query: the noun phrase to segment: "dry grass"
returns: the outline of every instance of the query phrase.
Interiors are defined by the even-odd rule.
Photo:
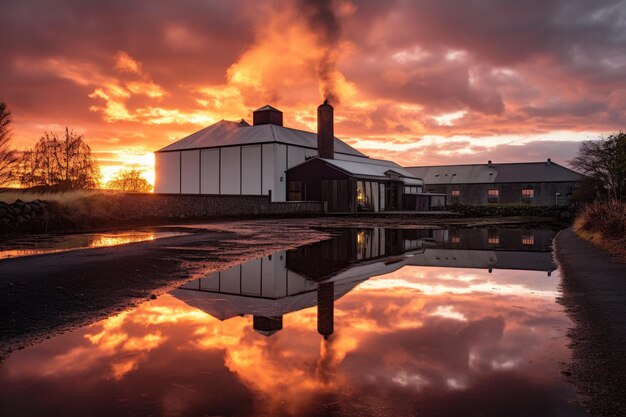
[[[0,192],[0,202],[12,203],[18,199],[27,202],[37,200],[60,203],[58,204],[66,205],[74,203],[82,199],[88,198],[103,193],[102,191],[92,190],[82,190],[62,192],[43,192],[17,191],[10,191]]]
[[[574,222],[573,229],[578,236],[593,243],[614,255],[622,262],[626,262],[626,203],[617,201],[607,201],[591,203],[583,208]]]

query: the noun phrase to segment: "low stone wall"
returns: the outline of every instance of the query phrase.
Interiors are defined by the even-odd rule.
[[[262,216],[289,216],[318,215],[324,212],[323,202],[271,202],[269,196],[213,195],[149,194],[131,193],[103,193],[87,197],[73,199],[62,203],[38,200],[26,203],[20,200],[10,204],[0,203],[0,232],[31,232],[72,231],[155,224],[162,224],[184,220],[207,220],[213,218]]]
[[[45,228],[49,219],[50,211],[49,203],[39,200],[25,202],[19,199],[14,202],[9,204],[0,201],[0,232],[32,227]]]
[[[555,206],[517,205],[500,205],[496,204],[480,205],[462,205],[457,204],[448,208],[467,217],[488,217],[519,216],[546,217],[550,217],[567,220],[571,219],[575,213],[575,208],[567,206]]]
[[[159,194],[140,194],[128,193],[120,196],[119,201],[120,205],[124,207],[124,212],[127,218],[163,218],[200,219],[210,217],[270,215],[310,215],[323,213],[323,202],[271,202],[269,196],[225,195]]]

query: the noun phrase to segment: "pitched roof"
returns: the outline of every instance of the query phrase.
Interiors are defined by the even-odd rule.
[[[481,183],[505,183],[536,182],[571,182],[580,181],[584,176],[572,170],[553,162],[530,162],[526,163],[504,163],[461,165],[406,167],[405,169],[421,179],[427,184],[458,184]]]
[[[391,171],[397,174],[401,177],[405,184],[422,184],[421,180],[401,166],[391,161],[381,160],[369,158],[357,161],[337,159],[330,159],[315,157],[303,162],[303,165],[314,159],[318,159],[350,175],[363,178],[382,179],[389,179],[388,173]]]
[[[172,151],[238,145],[244,145],[258,143],[270,143],[275,142],[317,149],[317,137],[316,133],[293,129],[271,124],[252,126],[238,122],[233,122],[223,120],[200,130],[157,151],[158,152]],[[334,142],[335,152],[364,157],[365,155],[335,137]]]

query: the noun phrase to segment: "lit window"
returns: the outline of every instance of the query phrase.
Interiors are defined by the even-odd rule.
[[[534,189],[522,189],[522,202],[528,203],[532,202],[532,201],[534,197]]]
[[[488,230],[488,243],[491,244],[495,245],[499,244],[499,231],[496,229],[492,229]]]
[[[451,202],[454,203],[459,203],[460,199],[460,190],[452,190],[451,193]]]
[[[534,245],[534,235],[532,232],[522,233],[522,244],[525,245]]]
[[[497,203],[499,200],[499,190],[497,189],[489,189],[488,192],[488,203]]]

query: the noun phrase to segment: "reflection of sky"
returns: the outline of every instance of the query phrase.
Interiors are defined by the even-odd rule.
[[[0,259],[61,252],[77,249],[114,246],[137,242],[152,240],[164,237],[177,236],[183,234],[179,232],[150,231],[134,231],[130,232],[108,233],[95,233],[68,235],[47,236],[36,238],[20,239],[0,247]]]
[[[0,370],[0,414],[91,415],[326,415],[330,414],[383,415],[431,414],[444,415],[548,415],[562,413],[573,416],[585,414],[567,402],[573,398],[572,390],[559,379],[558,361],[569,360],[564,336],[570,323],[554,299],[559,274],[501,270],[493,272],[455,269],[407,267],[393,273],[368,280],[335,303],[335,334],[326,342],[316,333],[316,307],[285,315],[283,330],[268,338],[252,331],[252,317],[238,317],[222,322],[167,295],[130,311],[13,354]]]

